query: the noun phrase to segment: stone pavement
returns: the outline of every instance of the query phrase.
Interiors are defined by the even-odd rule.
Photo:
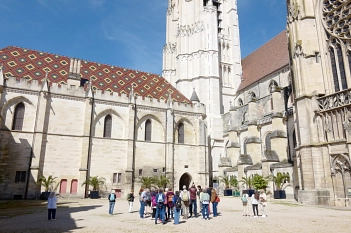
[[[221,197],[221,201],[218,206],[219,216],[203,222],[202,218],[193,218],[186,220],[181,219],[181,224],[175,226],[171,221],[164,225],[160,224],[156,226],[149,215],[144,219],[139,218],[138,210],[140,205],[137,200],[134,204],[134,209],[133,213],[128,213],[128,204],[126,200],[117,200],[115,208],[115,212],[113,216],[108,215],[108,203],[107,199],[100,199],[96,200],[88,199],[66,199],[60,198],[57,213],[57,221],[47,221],[47,211],[42,207],[34,211],[30,214],[21,215],[0,219],[0,232],[140,232],[144,231],[147,232],[155,230],[159,231],[176,232],[216,232],[220,233],[233,232],[307,232],[311,233],[316,232],[350,232],[350,227],[351,211],[320,207],[310,206],[303,206],[291,200],[269,200],[266,209],[268,217],[264,218],[242,217],[242,206],[239,198],[229,197]],[[250,212],[252,213],[250,205]]]

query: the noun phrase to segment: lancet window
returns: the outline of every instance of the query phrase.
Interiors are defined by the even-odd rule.
[[[12,130],[22,130],[22,129],[24,118],[25,107],[23,103],[22,102],[17,104],[14,111],[14,115],[12,127]]]

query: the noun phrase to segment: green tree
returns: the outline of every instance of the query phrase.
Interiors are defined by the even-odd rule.
[[[239,182],[244,184],[242,185],[245,185],[246,189],[252,189],[253,184],[252,183],[252,178],[250,177],[247,178],[243,177],[242,178]]]
[[[167,184],[170,184],[170,182],[168,178],[164,175],[160,175],[159,177],[154,177],[153,180],[153,184],[158,188],[166,188]]]
[[[225,184],[225,188],[226,190],[230,188],[230,177],[227,175],[223,175],[225,176],[219,176],[219,178],[220,182]]]
[[[283,174],[280,172],[278,172],[276,176],[273,176],[273,181],[275,185],[275,189],[278,190],[283,190],[288,186],[289,186],[290,181],[290,177],[289,174]],[[283,186],[286,185],[285,187]]]
[[[152,184],[154,184],[154,177],[140,177],[139,179],[139,183],[141,183],[141,187],[143,188],[147,188],[151,189]]]
[[[93,189],[93,191],[99,191],[103,185],[104,187],[106,182],[105,178],[101,177],[100,178],[97,176],[92,176],[94,177],[89,177],[86,181],[82,183],[82,186],[87,185],[92,187]]]
[[[233,187],[235,191],[238,191],[239,189],[239,182],[236,176],[235,175],[230,178],[230,183],[231,187]]]
[[[253,177],[252,182],[253,186],[256,190],[265,189],[266,189],[266,188],[268,184],[268,179],[263,177],[262,175],[256,174]]]
[[[53,177],[52,175],[48,176],[47,178],[44,176],[39,177],[38,181],[36,182],[39,184],[44,187],[45,191],[45,192],[49,192],[47,191],[52,190],[53,192],[54,188],[53,185],[56,183],[55,180],[57,177]]]

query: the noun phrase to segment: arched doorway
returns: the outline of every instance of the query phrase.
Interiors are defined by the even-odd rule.
[[[187,185],[186,186],[188,190],[190,183],[192,179],[190,175],[188,173],[184,173],[181,177],[179,181],[179,189],[180,191],[183,190],[183,185]]]

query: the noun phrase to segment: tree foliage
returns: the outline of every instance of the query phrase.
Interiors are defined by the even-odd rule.
[[[290,181],[290,177],[289,174],[283,174],[280,172],[278,172],[276,176],[273,176],[273,181],[275,185],[275,189],[278,190],[283,190],[288,186],[289,186]]]
[[[100,178],[97,176],[92,176],[94,177],[89,177],[86,181],[82,183],[82,187],[84,185],[88,185],[92,187],[93,189],[93,191],[98,191],[104,186],[105,186],[106,181],[105,178],[101,177]]]
[[[157,177],[153,177],[153,184],[158,188],[166,188],[167,184],[170,184],[170,182],[168,178],[165,175],[161,175]]]
[[[244,177],[242,177],[242,179],[238,182],[243,183],[244,186],[245,184],[246,189],[252,189],[253,186],[252,179],[250,176],[248,178]]]
[[[220,182],[225,184],[225,189],[229,189],[230,187],[230,177],[227,175],[223,175],[225,176],[219,176],[219,180]]]
[[[139,183],[141,183],[141,187],[143,188],[147,188],[151,189],[151,185],[152,186],[154,182],[154,178],[152,177],[140,177],[139,179]]]
[[[239,182],[236,176],[235,175],[231,177],[230,180],[230,184],[232,188],[234,188],[235,191],[238,191],[239,189]]]
[[[256,190],[265,189],[266,189],[266,188],[268,184],[268,178],[264,178],[262,175],[256,174],[253,177],[252,182],[253,186]]]
[[[38,180],[37,183],[44,187],[45,191],[46,192],[55,190],[54,189],[54,187],[53,187],[56,182],[55,183],[55,179],[58,177],[54,177],[51,175],[46,178],[45,176],[38,177],[40,178]]]

